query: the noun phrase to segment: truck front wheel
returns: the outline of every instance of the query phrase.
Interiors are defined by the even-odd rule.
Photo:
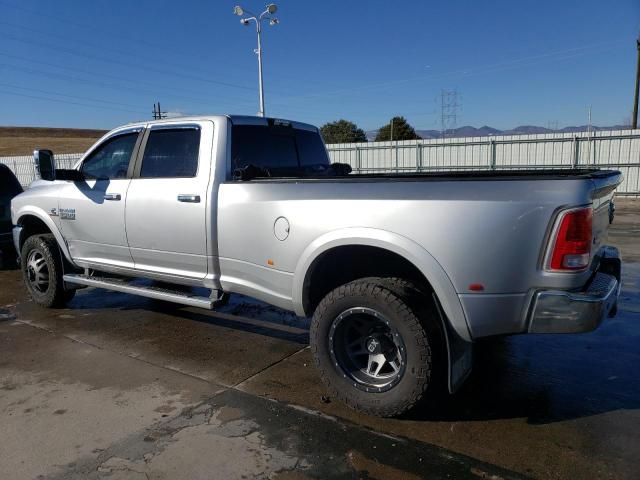
[[[64,290],[62,259],[56,240],[52,234],[43,234],[29,237],[24,243],[21,250],[21,268],[25,284],[32,298],[38,305],[49,308],[62,306],[73,298],[76,290]]]
[[[431,299],[408,282],[400,279],[376,278],[364,278],[339,287],[327,294],[317,307],[312,320],[310,336],[312,353],[323,380],[333,395],[354,409],[378,416],[398,416],[410,410],[426,397],[428,392],[436,389],[437,372],[441,367],[438,354],[441,338]]]

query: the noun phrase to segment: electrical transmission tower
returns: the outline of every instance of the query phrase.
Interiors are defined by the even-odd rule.
[[[442,138],[446,138],[448,132],[456,127],[458,110],[461,106],[458,101],[458,94],[457,90],[443,90],[441,92],[441,126]]]
[[[167,113],[166,111],[162,111],[160,106],[160,102],[156,102],[158,103],[154,103],[153,110],[153,119],[155,120],[167,118]]]

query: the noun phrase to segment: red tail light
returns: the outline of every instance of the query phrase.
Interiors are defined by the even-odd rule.
[[[587,207],[568,211],[562,214],[553,246],[549,267],[553,270],[567,271],[580,270],[586,268],[589,264],[592,239],[592,207]]]

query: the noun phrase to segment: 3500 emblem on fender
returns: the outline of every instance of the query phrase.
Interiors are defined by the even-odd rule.
[[[76,219],[76,213],[75,209],[66,208],[62,208],[60,209],[59,210],[59,215],[61,219],[74,220]]]

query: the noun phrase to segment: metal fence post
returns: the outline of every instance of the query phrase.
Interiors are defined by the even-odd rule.
[[[579,163],[579,138],[577,135],[573,137],[573,168],[577,168],[577,167]]]
[[[361,157],[361,149],[356,145],[355,144],[356,162],[356,170],[359,174],[362,170]]]
[[[396,142],[392,144],[392,150],[393,158],[396,160],[394,161],[395,165],[396,173],[399,173],[398,154],[397,142],[397,140]]]
[[[417,170],[418,172],[422,171],[422,146],[420,142],[420,140],[416,140],[416,164]]]
[[[496,143],[495,139],[490,139],[489,152],[489,167],[491,170],[495,170],[496,166]]]

